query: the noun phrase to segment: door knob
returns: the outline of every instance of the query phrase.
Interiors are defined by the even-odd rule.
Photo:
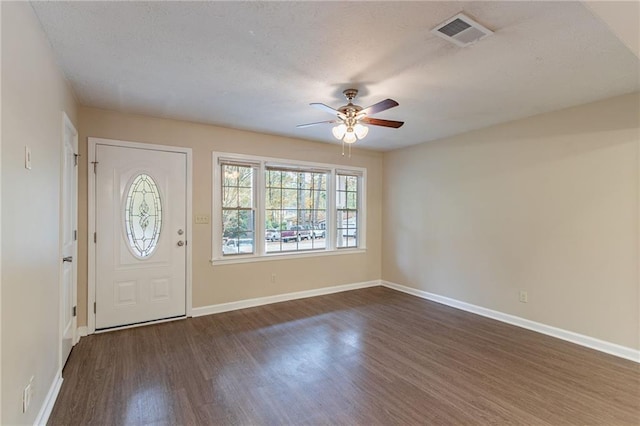
[[[181,247],[184,246],[185,243],[181,240],[177,242],[177,245]]]
[[[73,257],[71,256],[66,256],[68,257],[63,257],[62,261],[65,262],[71,262],[73,261]]]

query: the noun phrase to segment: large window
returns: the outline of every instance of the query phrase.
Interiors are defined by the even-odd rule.
[[[326,234],[325,230],[327,205],[326,192],[327,172],[317,172],[301,170],[285,170],[269,167],[266,169],[265,224],[267,234],[266,253],[303,250],[323,249],[326,247],[325,240]]]
[[[364,202],[366,170],[357,167],[346,169],[341,166],[232,154],[214,153],[213,212],[213,263],[259,260],[273,256],[331,254],[346,250],[365,249],[365,220]]]

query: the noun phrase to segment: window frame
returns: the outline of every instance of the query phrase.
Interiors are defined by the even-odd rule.
[[[336,217],[334,218],[336,222],[336,239],[335,243],[337,249],[342,250],[348,249],[354,247],[349,245],[348,238],[345,246],[337,246],[337,237],[340,235],[338,231],[343,232],[346,230],[348,234],[350,229],[355,229],[355,247],[359,247],[359,242],[361,237],[359,227],[361,208],[360,197],[361,199],[361,177],[357,174],[350,170],[341,169],[336,171],[336,177],[335,184],[339,182],[338,176],[351,177],[357,177],[357,186],[355,191],[356,197],[356,208],[350,208],[349,206],[348,197],[350,193],[354,193],[354,191],[350,191],[346,186],[344,190],[336,186],[335,190],[336,198],[339,191],[340,192],[344,192],[345,199],[345,203],[344,207],[340,208],[336,199],[335,209],[334,213]],[[347,214],[355,212],[356,218],[356,228],[343,228],[339,226],[337,218],[340,211]]]
[[[212,155],[212,257],[210,262],[214,265],[309,257],[362,253],[366,251],[366,168],[306,161],[214,151]],[[327,207],[325,233],[325,248],[298,251],[266,252],[265,238],[266,226],[265,222],[266,214],[266,171],[268,167],[273,167],[312,172],[322,171],[327,173]],[[254,253],[244,254],[223,255],[222,248],[222,163],[233,163],[256,166],[254,179],[255,209],[255,234]],[[358,176],[358,246],[337,248],[337,216],[336,197],[337,175],[345,173]]]

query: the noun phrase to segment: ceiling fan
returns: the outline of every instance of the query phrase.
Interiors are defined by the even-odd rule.
[[[362,139],[368,134],[368,128],[364,124],[395,128],[400,128],[405,122],[380,119],[369,117],[372,115],[400,105],[394,100],[390,99],[386,99],[370,106],[366,108],[353,104],[353,99],[358,95],[358,90],[354,89],[346,89],[343,92],[348,101],[347,105],[342,106],[337,109],[332,108],[322,103],[310,103],[311,106],[329,113],[337,118],[330,120],[299,125],[295,127],[302,128],[322,124],[339,124],[332,129],[333,135],[337,138],[348,144],[355,143],[358,139]]]

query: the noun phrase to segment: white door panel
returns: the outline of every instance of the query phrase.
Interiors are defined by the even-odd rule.
[[[73,314],[75,308],[77,268],[76,264],[77,252],[77,235],[76,231],[77,217],[77,133],[69,121],[65,120],[63,136],[63,168],[62,197],[61,201],[62,207],[61,218],[62,224],[61,228],[62,250],[61,301],[61,319],[62,323],[61,336],[61,367],[65,364],[67,359],[74,344],[74,334],[76,327],[76,318]]]
[[[184,243],[186,233],[186,154],[183,153],[97,144],[96,149],[96,226],[97,235],[96,248],[96,329],[100,329],[186,315],[186,251]]]

